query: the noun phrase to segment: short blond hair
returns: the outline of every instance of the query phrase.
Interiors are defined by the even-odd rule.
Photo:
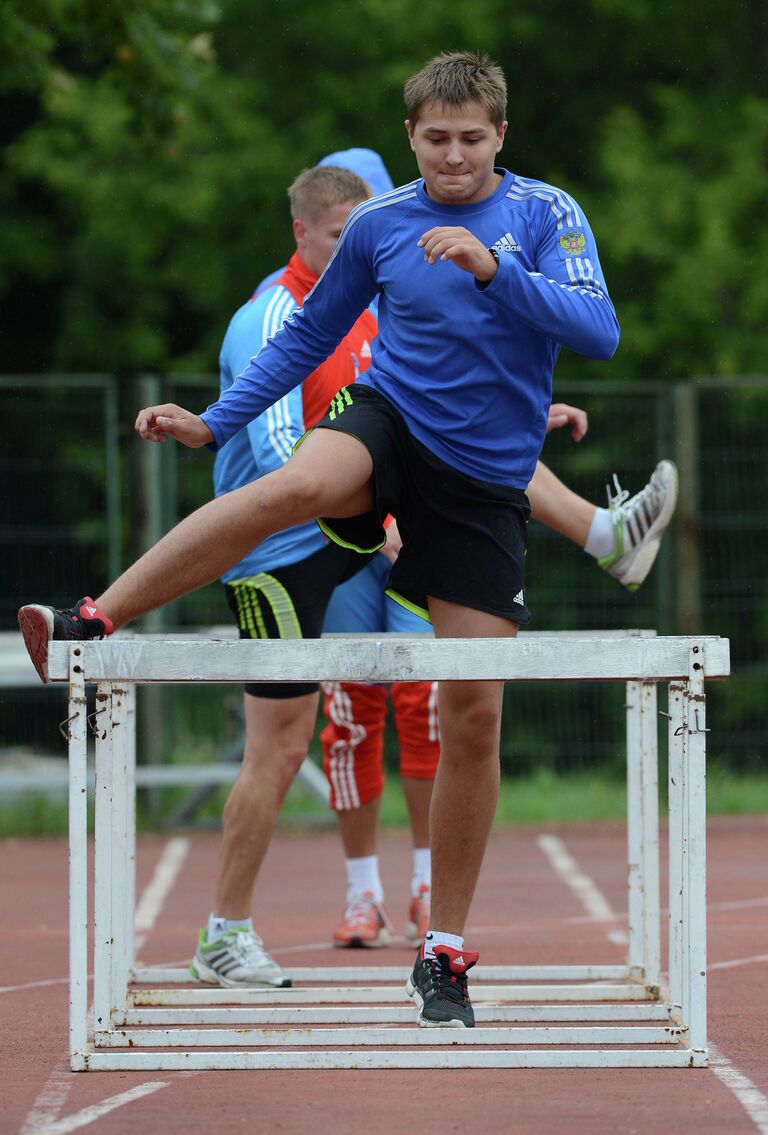
[[[288,189],[288,194],[292,219],[301,219],[316,221],[325,210],[334,205],[350,202],[359,203],[373,196],[372,190],[366,181],[354,172],[341,167],[328,165],[312,167],[302,170]]]
[[[507,85],[503,71],[488,55],[469,52],[442,53],[429,60],[419,72],[407,80],[404,89],[404,98],[409,120],[413,124],[418,120],[419,112],[424,105],[431,102],[454,108],[462,107],[472,102],[478,102],[485,107],[492,123],[498,130],[506,119]]]

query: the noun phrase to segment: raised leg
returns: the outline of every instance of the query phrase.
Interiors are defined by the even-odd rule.
[[[266,536],[323,515],[341,517],[357,515],[372,509],[372,459],[363,444],[353,436],[329,430],[315,430],[291,459],[279,469],[235,491],[212,500],[183,520],[96,599],[97,603],[116,628],[220,577]]]
[[[545,465],[539,461],[527,490],[527,494],[531,507],[531,516],[548,527],[559,533],[583,549],[586,544],[593,518],[597,510],[596,506],[572,491]]]

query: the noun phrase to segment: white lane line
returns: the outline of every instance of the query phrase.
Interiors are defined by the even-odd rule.
[[[708,903],[706,908],[709,915],[736,910],[752,908],[758,908],[768,906],[768,898],[764,897],[747,899],[723,901],[715,903]],[[608,921],[612,920],[590,915],[583,915],[568,918],[561,920],[572,923],[586,923],[600,921]],[[627,911],[614,912],[614,919],[619,920],[626,919]],[[669,914],[668,907],[661,906],[659,911],[662,916]]]
[[[580,900],[590,916],[610,921],[614,915],[608,901],[591,878],[584,873],[559,839],[550,835],[541,835],[537,842],[559,876]],[[768,1135],[768,1099],[715,1045],[709,1044],[709,1067],[736,1097],[761,1135]],[[709,969],[722,969],[768,959],[766,955],[757,955],[751,958],[712,964]],[[727,909],[729,904],[720,904],[721,909]]]
[[[172,839],[167,843],[157,864],[151,880],[142,895],[135,912],[136,950],[142,946],[153,927],[167,896],[174,885],[189,850],[189,839],[178,837]]]
[[[68,978],[60,978],[56,979],[49,979],[15,985],[4,987],[0,987],[0,994],[6,993],[10,993],[55,985],[64,984],[68,983]]]
[[[473,926],[473,933],[491,934],[496,933],[524,932],[554,923],[579,925],[603,922],[620,922],[626,920],[626,912],[613,912],[609,915],[592,915],[568,916],[564,918],[544,918],[523,922],[515,922],[507,925]],[[22,992],[43,987],[68,984],[68,978],[64,977],[0,987],[0,994]],[[287,946],[271,946],[270,951],[275,954],[286,954],[331,949],[334,943],[327,941],[314,943],[294,944]],[[708,904],[707,912],[768,905],[768,899],[760,898]],[[768,961],[768,953],[739,959],[708,964],[710,970],[734,968]],[[158,968],[185,968],[189,963],[189,958],[156,964]],[[626,935],[619,932],[617,940],[626,941]],[[393,942],[398,945],[403,939],[395,938]],[[667,908],[662,908],[661,913],[665,913]]]
[[[604,921],[616,921],[618,917],[597,885],[581,868],[568,851],[563,841],[554,835],[542,834],[537,839],[537,843],[556,873],[574,894],[584,908],[589,918]],[[618,944],[624,944],[628,941],[626,932],[622,930],[608,931],[609,939]]]
[[[715,1045],[709,1044],[709,1067],[714,1073],[734,1094],[761,1135],[768,1135],[768,1099],[747,1076],[742,1073]]]
[[[165,1081],[148,1082],[63,1118],[59,1118],[74,1078],[66,1066],[57,1065],[33,1105],[18,1135],[63,1135],[89,1124],[119,1107],[150,1094],[169,1084]],[[189,840],[175,837],[167,843],[159,859],[149,883],[142,894],[136,912],[137,947],[142,944],[153,927],[165,900],[177,877],[189,849]]]
[[[707,906],[708,911],[724,911],[763,906],[768,906],[768,897],[760,897],[758,898],[724,901],[717,903],[712,903]]]
[[[764,962],[768,962],[768,954],[762,954],[748,957],[708,964],[708,970],[718,970],[736,968],[752,964]]]
[[[62,1063],[55,1067],[43,1088],[37,1097],[20,1131],[20,1135],[41,1135],[46,1132],[51,1121],[56,1119],[63,1108],[73,1080],[72,1074]]]
[[[44,1112],[32,1110],[19,1135],[66,1135],[95,1121],[124,1105],[147,1096],[168,1085],[165,1081],[153,1082],[149,1081],[60,1119],[52,1119]],[[68,1072],[70,1079],[73,1074]]]

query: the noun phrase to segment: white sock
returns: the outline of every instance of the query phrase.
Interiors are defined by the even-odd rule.
[[[378,903],[383,901],[384,894],[379,872],[379,866],[378,855],[345,859],[347,878],[347,901],[365,893],[372,894],[374,901]]]
[[[464,940],[463,936],[455,935],[438,931],[429,930],[426,935],[424,945],[424,952],[423,956],[426,958],[435,956],[434,949],[435,945],[445,945],[457,950],[463,950],[464,946]]]
[[[233,920],[210,914],[208,922],[208,941],[210,942],[222,936],[226,931],[244,927],[253,932],[253,923],[251,917],[237,920]]]
[[[412,897],[418,896],[421,886],[424,885],[431,888],[431,850],[428,848],[413,848],[413,870],[411,884],[411,889]]]
[[[598,507],[593,518],[585,546],[584,551],[595,558],[601,558],[609,554],[614,549],[614,534],[610,510]]]

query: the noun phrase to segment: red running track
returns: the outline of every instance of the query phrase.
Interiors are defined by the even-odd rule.
[[[584,1070],[286,1071],[70,1074],[67,1070],[67,987],[66,844],[62,839],[0,842],[0,1033],[2,1039],[0,1132],[4,1135],[65,1135],[74,1129],[113,1135],[159,1132],[169,1135],[230,1131],[373,1135],[460,1133],[520,1135],[653,1135],[657,1132],[729,1135],[768,1133],[768,817],[711,819],[708,827],[710,1036],[719,1062],[708,1070]],[[624,948],[614,939],[623,926],[626,901],[624,831],[620,824],[495,830],[467,930],[467,943],[490,964],[621,962]],[[410,965],[412,954],[401,938],[377,953],[334,951],[328,944],[343,898],[343,862],[334,833],[284,833],[276,836],[255,896],[256,926],[282,965],[380,963]],[[199,926],[207,916],[216,867],[218,836],[191,835],[179,876],[141,950],[147,964],[176,964],[191,955]],[[589,919],[570,888],[556,874],[537,841],[543,830],[556,836],[609,903],[616,921]],[[402,929],[407,899],[410,858],[406,834],[387,831],[381,841],[382,872],[395,927]],[[138,894],[147,886],[168,839],[153,835],[139,840]]]

